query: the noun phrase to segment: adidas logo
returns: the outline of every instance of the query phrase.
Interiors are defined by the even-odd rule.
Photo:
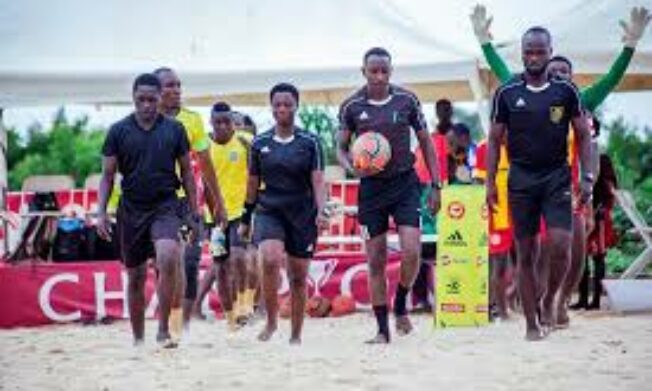
[[[523,107],[527,104],[526,103],[522,97],[520,97],[516,102],[515,106],[518,107]]]
[[[445,244],[450,246],[453,247],[467,247],[467,243],[464,239],[462,234],[461,234],[459,230],[457,230],[451,234],[446,238],[445,243]]]
[[[361,120],[365,120],[369,118],[368,113],[367,115],[366,111],[363,111],[360,115],[359,119]]]

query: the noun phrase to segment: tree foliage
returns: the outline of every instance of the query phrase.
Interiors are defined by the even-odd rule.
[[[62,108],[57,113],[50,129],[43,129],[37,124],[29,128],[24,139],[13,129],[8,129],[8,155],[9,185],[11,190],[19,190],[25,178],[32,175],[63,174],[71,175],[78,186],[82,186],[86,177],[101,170],[101,147],[106,134],[104,129],[90,129],[86,116],[71,121],[66,116]]]
[[[336,148],[336,135],[338,124],[336,117],[328,108],[320,106],[302,106],[298,113],[299,118],[305,129],[318,135],[321,141],[327,165],[332,164],[337,164],[335,152]]]
[[[611,158],[619,181],[619,188],[630,191],[635,199],[637,207],[649,225],[652,225],[652,128],[638,129],[626,123],[624,119],[620,118],[604,126],[608,135],[607,142],[604,149]],[[643,249],[643,244],[639,236],[631,232],[632,224],[619,206],[614,209],[614,226],[619,238],[619,242],[616,248],[610,250],[607,258],[608,272],[613,275],[623,272]]]

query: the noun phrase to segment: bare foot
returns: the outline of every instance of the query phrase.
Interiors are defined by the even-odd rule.
[[[553,310],[552,305],[548,305],[542,302],[538,308],[539,314],[538,319],[539,317],[539,322],[545,334],[546,333],[553,328]]]
[[[196,319],[205,321],[207,320],[207,316],[202,313],[200,309],[194,309],[193,312],[192,316]]]
[[[178,342],[172,339],[169,333],[170,332],[159,332],[157,335],[156,340],[160,347],[164,349],[173,349],[178,347]]]
[[[241,326],[245,326],[248,322],[249,321],[249,317],[246,315],[241,315],[236,318],[236,323],[240,325]]]
[[[544,339],[546,335],[545,334],[541,329],[537,327],[538,328],[528,329],[526,332],[525,340],[529,341],[539,341]]]
[[[413,329],[413,327],[409,319],[410,318],[406,315],[402,316],[397,316],[396,319],[396,326],[397,334],[403,336],[404,336],[410,333]]]
[[[302,342],[300,337],[292,337],[289,341],[290,345],[301,345]]]
[[[366,341],[365,340],[365,344],[387,344],[390,342],[388,336],[385,335],[381,333],[378,333],[375,337]]]
[[[557,311],[557,316],[554,328],[557,329],[566,329],[568,328],[570,324],[570,320],[567,311],[566,307],[562,305],[560,305]]]
[[[259,333],[258,337],[257,337],[259,341],[265,342],[271,339],[277,328],[276,326],[272,326],[268,324],[267,324],[263,330]]]

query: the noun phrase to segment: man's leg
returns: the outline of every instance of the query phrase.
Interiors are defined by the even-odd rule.
[[[536,275],[535,275],[537,287],[537,295],[536,293],[537,305],[540,307],[543,298],[548,290],[550,275],[550,241],[548,235],[538,234],[536,242],[536,247],[533,251],[533,256],[535,260],[536,268]],[[541,308],[538,308],[539,314],[540,315]]]
[[[375,236],[365,241],[365,249],[367,257],[369,269],[369,276],[368,280],[369,288],[373,310],[377,321],[378,331],[376,336],[367,343],[388,343],[390,338],[387,297],[386,275],[385,273],[387,257],[387,243],[386,232]]]
[[[235,311],[236,317],[239,323],[246,323],[249,314],[249,310],[247,306],[245,295],[247,284],[247,267],[246,250],[242,247],[231,247],[231,256],[235,306]]]
[[[184,292],[186,288],[186,275],[183,266],[176,269],[174,280],[174,284],[171,305],[169,321],[169,328],[171,336],[174,340],[180,340],[183,328],[183,310]],[[181,253],[184,254],[184,247],[188,248],[182,244],[180,248]],[[182,263],[185,262],[183,254],[182,257]]]
[[[396,317],[396,326],[398,335],[406,335],[412,331],[412,326],[407,314],[406,301],[406,297],[417,275],[420,261],[419,252],[421,240],[420,228],[410,226],[399,226],[398,229],[402,257],[400,269],[400,278],[394,300],[394,313]]]
[[[558,228],[549,228],[548,232],[549,238],[549,248],[550,276],[548,282],[548,289],[542,300],[542,308],[541,321],[542,325],[549,327],[553,327],[554,318],[553,318],[555,302],[561,286],[567,274],[569,268],[571,253],[572,233],[567,230]],[[557,315],[559,321],[565,321],[565,323],[559,323],[561,327],[567,326],[568,322],[567,309],[565,304],[558,302]]]
[[[573,224],[571,178],[569,167],[565,166],[550,172],[542,183],[543,195],[541,202],[542,213],[547,227],[550,275],[548,281],[548,289],[542,300],[541,323],[546,326],[550,327],[554,326],[556,320],[559,327],[567,327],[568,321],[566,297],[559,291],[566,278],[575,278],[569,285],[574,285],[578,277],[574,276],[567,277],[571,266],[571,248],[573,240]],[[584,228],[584,219],[575,222],[579,233],[578,240],[585,241]],[[581,243],[579,252],[583,253],[583,243]],[[557,310],[555,315],[555,304]]]
[[[257,253],[254,248],[248,246],[246,251],[247,271],[247,288],[246,293],[247,305],[251,307],[255,314],[258,309],[257,293],[259,297],[260,287],[259,267]]]
[[[193,307],[197,297],[199,265],[201,257],[202,247],[202,234],[198,233],[194,241],[186,245],[183,258],[184,258],[184,266],[181,271],[186,276],[181,280],[185,282],[183,291],[183,324],[187,327],[191,318]]]
[[[573,219],[572,243],[570,263],[560,291],[558,303],[556,324],[561,327],[566,327],[570,323],[566,309],[573,293],[582,278],[584,262],[586,255],[586,222],[584,216],[580,214],[574,214]]]
[[[157,341],[162,342],[171,347],[170,342],[169,323],[169,319],[175,286],[178,274],[181,267],[181,246],[177,240],[169,239],[157,239],[154,244],[156,253],[156,261],[159,272],[159,276],[157,290],[159,301],[159,328],[157,337]]]
[[[582,276],[580,282],[578,286],[578,302],[568,307],[573,310],[577,310],[586,309],[588,305],[589,276],[589,260],[588,255],[584,263]]]
[[[523,310],[526,320],[526,339],[533,341],[538,340],[543,338],[537,319],[536,313],[537,309],[536,296],[537,287],[534,273],[535,265],[535,251],[537,244],[537,236],[515,237],[515,241],[517,256],[517,262],[518,266],[517,273],[517,282]]]
[[[593,257],[594,261],[593,291],[592,299],[591,303],[587,307],[587,309],[592,310],[600,310],[600,303],[603,289],[602,284],[604,278],[606,273],[606,265],[605,260],[606,256],[605,252],[600,254],[597,254]]]
[[[246,304],[245,294],[247,285],[247,265],[245,249],[241,247],[233,248],[232,258],[233,262],[234,290],[234,295],[236,306],[236,313],[239,322],[246,323],[249,311]]]
[[[233,271],[232,260],[228,256],[218,260],[217,259],[214,265],[217,283],[217,288],[221,306],[224,313],[225,320],[227,321],[227,326],[230,331],[236,331],[238,327],[236,320],[236,315],[234,310]]]
[[[490,255],[491,281],[491,289],[490,287],[491,298],[490,302],[496,305],[499,319],[508,320],[507,289],[507,281],[506,281],[509,262],[508,253],[499,253]]]
[[[300,258],[293,256],[288,256],[287,261],[287,271],[290,289],[291,301],[291,335],[290,344],[301,344],[301,335],[304,318],[306,299],[306,287],[307,289],[306,279],[310,262],[310,258]]]
[[[208,294],[211,290],[216,280],[216,267],[211,265],[206,271],[200,283],[199,290],[198,294],[193,307],[193,315],[197,317],[202,319],[206,319],[205,315],[202,314],[202,304],[204,300]]]
[[[147,275],[147,263],[145,262],[135,267],[128,268],[128,296],[127,296],[130,320],[135,345],[138,345],[144,342],[145,310],[146,303],[145,294],[145,286]]]

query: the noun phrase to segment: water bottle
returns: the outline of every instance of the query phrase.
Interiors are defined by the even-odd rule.
[[[220,227],[216,227],[211,230],[210,247],[211,255],[214,257],[219,257],[224,255],[227,253],[226,248],[226,237],[223,231]]]

